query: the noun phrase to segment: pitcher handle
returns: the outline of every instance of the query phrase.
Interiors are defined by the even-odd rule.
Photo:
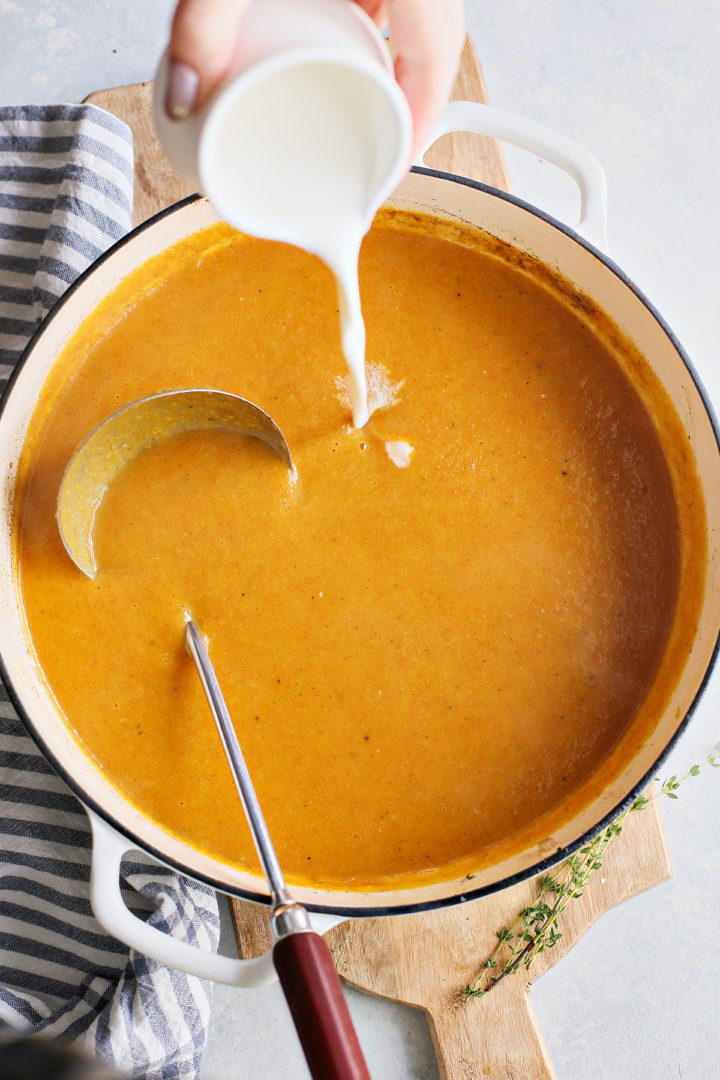
[[[570,139],[546,126],[522,116],[484,104],[457,100],[447,105],[433,132],[429,142],[415,164],[424,165],[424,155],[432,144],[443,135],[462,131],[498,138],[531,152],[559,167],[573,179],[579,188],[581,199],[580,217],[573,229],[603,252],[608,253],[607,230],[607,183],[603,168],[594,156]]]
[[[132,913],[123,900],[120,888],[120,868],[123,855],[138,848],[92,811],[87,810],[93,837],[90,889],[91,906],[98,922],[107,932],[138,952],[169,967],[215,982],[244,987],[259,987],[278,981],[270,951],[257,958],[241,959],[205,951],[150,925]],[[314,929],[321,933],[342,921],[341,917],[310,915]]]

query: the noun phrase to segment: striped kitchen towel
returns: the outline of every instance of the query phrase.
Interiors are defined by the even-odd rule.
[[[197,1076],[206,1038],[210,1007],[210,984],[166,968],[128,949],[103,931],[92,915],[88,897],[90,846],[89,824],[83,809],[64,783],[57,777],[26,732],[0,682],[0,1037],[35,1031],[73,1041],[116,1066],[123,1075],[158,1080]],[[0,108],[0,386],[5,384],[33,331],[64,290],[94,259],[130,228],[133,168],[130,130],[111,115],[93,106],[60,105]],[[160,929],[209,950],[217,947],[220,927],[215,892],[137,855],[123,863],[123,888],[128,904]]]

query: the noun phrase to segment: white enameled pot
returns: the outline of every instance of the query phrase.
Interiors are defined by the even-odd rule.
[[[565,821],[544,843],[468,878],[379,894],[295,888],[296,898],[311,909],[320,930],[342,918],[406,912],[460,902],[500,888],[557,862],[613,818],[647,783],[685,725],[709,675],[715,657],[720,621],[720,448],[712,410],[686,356],[659,314],[607,255],[605,244],[605,184],[597,162],[573,143],[540,126],[485,106],[459,102],[448,108],[436,135],[459,129],[489,134],[523,146],[560,166],[576,179],[582,195],[581,220],[573,230],[507,194],[468,180],[418,168],[405,177],[389,200],[391,205],[473,224],[561,273],[577,295],[599,306],[630,340],[665,387],[684,430],[686,468],[697,468],[704,494],[708,526],[707,558],[701,555],[707,573],[702,612],[689,640],[682,670],[643,744],[624,753],[622,742],[617,750],[614,775],[594,801]],[[267,902],[266,886],[258,878],[216,860],[172,836],[123,798],[82,751],[58,712],[38,670],[25,630],[13,559],[12,505],[17,463],[31,412],[51,368],[74,331],[105,295],[132,270],[173,243],[217,220],[207,201],[195,197],[165,211],[117,244],[69,289],[30,344],[5,396],[0,417],[0,468],[4,507],[0,532],[0,658],[7,685],[34,738],[88,810],[94,834],[92,901],[99,923],[122,940],[159,961],[220,982],[255,986],[275,978],[268,956],[250,962],[206,954],[141,922],[124,906],[119,889],[119,864],[124,853],[138,847],[179,870],[235,896]],[[675,476],[676,487],[682,484],[682,472]]]

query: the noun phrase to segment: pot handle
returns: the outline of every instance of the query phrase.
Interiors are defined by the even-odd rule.
[[[581,198],[580,218],[574,229],[604,253],[608,253],[607,232],[607,183],[603,168],[594,156],[567,137],[539,123],[522,116],[484,104],[458,100],[448,104],[436,126],[429,142],[422,152],[416,164],[423,165],[424,155],[432,144],[443,135],[463,131],[497,138],[534,153],[565,171],[577,183]]]
[[[257,987],[276,982],[278,977],[273,964],[272,950],[257,958],[239,959],[205,951],[149,925],[131,912],[123,900],[120,889],[120,867],[123,856],[138,847],[120,834],[97,815],[86,808],[91,825],[93,841],[90,886],[91,905],[96,919],[106,931],[142,954],[165,965],[205,979],[236,986]],[[321,934],[344,919],[312,913],[311,919],[314,928]]]

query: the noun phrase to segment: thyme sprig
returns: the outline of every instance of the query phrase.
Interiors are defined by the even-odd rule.
[[[607,848],[622,831],[625,822],[630,814],[643,809],[660,797],[677,798],[677,790],[688,778],[696,776],[706,767],[720,768],[720,747],[699,764],[691,766],[683,776],[673,775],[661,782],[659,788],[652,796],[640,795],[609,825],[593,839],[571,856],[552,874],[543,875],[539,880],[539,892],[535,901],[520,912],[512,925],[503,927],[496,932],[497,944],[485,962],[477,979],[465,988],[465,998],[483,996],[508,976],[520,970],[529,968],[535,958],[558,943],[563,936],[559,926],[559,919],[569,902],[580,897],[593,873],[600,868]]]

